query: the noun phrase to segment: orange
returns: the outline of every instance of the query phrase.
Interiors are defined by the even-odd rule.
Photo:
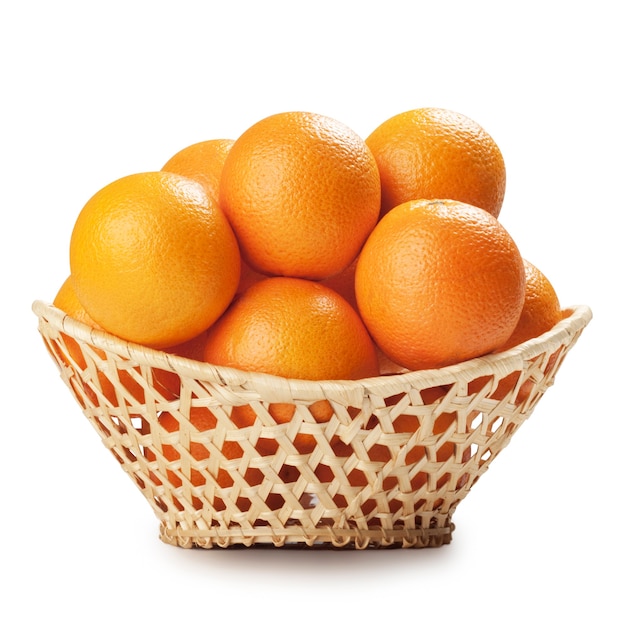
[[[333,290],[313,281],[288,277],[273,277],[257,282],[239,297],[219,320],[209,329],[204,355],[205,360],[214,364],[290,378],[314,380],[329,379],[355,379],[377,375],[377,361],[375,348],[357,312]]]
[[[283,424],[290,423],[293,419],[297,408],[294,403],[277,402],[268,404],[267,410],[277,424]],[[256,413],[251,405],[233,406],[231,418],[237,426],[242,428],[252,426],[256,420]],[[327,400],[318,400],[306,408],[317,423],[324,423],[329,421],[334,413],[332,406]],[[295,448],[301,453],[309,453],[316,447],[316,439],[312,434],[298,433],[293,440]],[[259,438],[256,445],[257,451],[264,456],[275,454],[278,448],[278,443],[274,440]]]
[[[417,199],[453,199],[477,206],[498,217],[504,198],[506,182],[505,164],[500,150],[494,140],[478,123],[459,113],[439,108],[419,108],[398,114],[386,120],[367,137],[366,142],[375,156],[380,173],[382,193],[381,214],[385,213],[398,204]]]
[[[217,421],[213,413],[205,407],[190,407],[189,419],[191,427],[190,440],[186,448],[193,462],[206,460],[211,456],[207,447],[199,441],[194,431],[201,433],[207,431],[215,429]],[[205,485],[207,481],[205,472],[195,468],[185,469],[183,464],[179,467],[175,467],[177,461],[181,460],[181,455],[175,444],[163,443],[160,448],[163,456],[169,463],[166,473],[167,479],[173,488],[180,488],[183,483],[183,475],[195,488]],[[159,425],[168,433],[176,433],[180,431],[180,424],[178,420],[172,413],[164,412],[159,416]],[[237,442],[231,441],[224,441],[221,447],[221,452],[225,459],[232,459],[241,458],[243,451]],[[231,487],[234,483],[232,477],[226,469],[220,468],[214,477],[216,483],[221,487]],[[151,462],[156,461],[156,455],[152,449],[147,448],[144,452],[145,459]],[[192,496],[191,506],[198,510],[202,509],[202,500],[196,496]],[[149,471],[150,478],[157,485],[163,485],[162,481],[154,472]],[[173,496],[173,503],[181,511],[184,507],[178,499]],[[216,503],[221,499],[215,498]],[[254,473],[254,469],[248,471]]]
[[[235,484],[236,479],[241,486],[241,481],[252,487],[260,485],[264,479],[263,470],[253,467],[247,467],[240,475],[238,467],[221,467],[221,462],[216,472],[211,466],[195,468],[185,468],[184,463],[176,464],[181,458],[181,439],[176,439],[176,445],[164,443],[160,445],[164,458],[171,463],[165,472],[170,485],[176,489],[183,485],[183,477],[197,488],[207,484],[209,476],[221,488],[227,490]],[[217,427],[217,417],[206,407],[191,407],[189,414],[189,443],[183,446],[193,461],[204,461],[210,459],[212,452],[203,442],[213,441],[209,433]],[[226,463],[242,458],[244,452],[239,442],[226,439],[220,444],[215,443]],[[178,433],[181,429],[180,422],[174,414],[164,411],[159,417],[159,425],[168,433]],[[265,500],[266,507],[273,510],[279,509],[285,501],[281,494],[269,493]],[[240,495],[234,503],[240,511],[247,511],[251,504],[249,499]],[[218,510],[223,510],[226,506],[222,497],[213,497],[210,505]],[[203,501],[198,496],[192,496],[191,506],[198,510],[203,508]],[[156,454],[150,449],[146,449],[144,454],[148,461],[156,461]],[[290,466],[285,465],[279,474],[286,477],[294,472]],[[155,485],[161,485],[163,481],[151,470],[150,476]],[[185,508],[175,496],[172,501],[180,509]]]
[[[206,407],[190,407],[189,420],[192,427],[199,432],[214,430],[217,424],[216,416]],[[193,430],[188,448],[191,456],[196,460],[205,460],[210,457],[210,453],[206,446],[199,441],[194,441]],[[234,441],[224,441],[221,447],[221,452],[225,459],[241,458],[243,452],[239,444]],[[181,429],[179,422],[173,414],[168,412],[163,412],[159,417],[159,423],[167,432],[177,432]],[[171,461],[179,459],[180,455],[172,445],[163,444],[162,448],[165,458]],[[190,480],[193,485],[198,486],[205,484],[206,480],[202,473],[196,469],[191,469]],[[232,480],[225,470],[220,470],[216,478],[218,483],[222,486],[232,486]],[[180,486],[180,479],[172,472],[168,472],[171,482],[176,486]]]
[[[75,320],[92,327],[97,328],[99,327],[87,313],[77,297],[76,292],[73,286],[71,276],[68,276],[61,286],[53,301],[53,305],[64,312]]]
[[[358,256],[350,265],[339,273],[325,279],[321,283],[333,289],[343,297],[355,308],[357,307],[354,283],[356,268]]]
[[[358,309],[355,290],[355,276],[358,257],[344,270],[320,282],[325,285],[333,289],[343,297],[356,309]],[[384,375],[399,373],[403,368],[394,363],[377,347],[377,352],[379,363],[379,374]]]
[[[219,198],[219,186],[223,165],[227,155],[234,141],[230,139],[212,139],[189,145],[173,155],[161,169],[165,171],[176,173],[197,181],[202,184],[209,195],[217,202]]]
[[[407,465],[423,462],[425,458],[438,463],[444,463],[454,459],[459,455],[462,463],[468,462],[472,456],[470,446],[460,452],[454,442],[450,441],[437,442],[433,455],[424,444],[407,448],[405,459]],[[464,429],[470,426],[472,420],[478,415],[478,411],[471,411],[465,423],[458,424],[460,418],[457,413],[453,412],[442,412],[433,420],[432,429],[432,435],[441,435],[450,429],[454,432],[458,432],[459,428]],[[450,385],[421,389],[420,394],[425,405],[434,405],[443,399],[448,393]],[[406,432],[411,433],[422,427],[417,416],[403,414],[398,416],[394,422],[394,429],[398,432]],[[428,483],[427,472],[419,471],[411,478],[411,487],[417,491]],[[436,485],[438,489],[451,480],[452,476],[448,473],[444,473],[439,479]],[[465,474],[459,477],[454,488],[459,489],[465,485],[469,476]]]
[[[356,269],[355,288],[359,311],[370,333],[382,351],[394,362],[409,369],[437,368],[489,353],[504,343],[513,332],[523,307],[525,282],[523,260],[513,239],[498,220],[484,210],[452,200],[421,200],[408,202],[395,207],[381,219],[362,249]]]
[[[536,337],[548,331],[562,319],[563,315],[558,296],[552,284],[544,274],[538,268],[528,261],[524,259],[525,277],[525,295],[523,307],[517,324],[512,334],[504,344],[498,350],[503,351],[518,345],[528,340]]]
[[[553,286],[546,276],[534,265],[524,258],[525,280],[525,294],[523,307],[517,324],[511,336],[496,351],[501,352],[514,347],[528,340],[536,337],[548,331],[568,313],[562,310],[558,296]],[[518,391],[509,401],[519,404],[527,400],[535,387],[533,378],[520,382],[521,372],[515,371],[500,380],[495,390],[489,394],[490,399],[503,400],[518,386]],[[478,393],[488,384],[492,384],[492,377],[484,376],[471,381],[468,385],[468,393]],[[543,370],[546,375],[550,373],[556,365],[561,352],[560,347],[556,352],[550,355]]]
[[[111,183],[96,193],[86,204],[77,218],[70,240],[70,269],[77,296],[87,312],[105,330],[124,339],[152,347],[163,348],[182,343],[198,335],[221,315],[234,296],[240,276],[240,257],[237,241],[226,218],[215,202],[211,200],[200,183],[176,174],[167,172],[149,172],[126,176]]]
[[[240,279],[237,289],[236,295],[238,295],[257,282],[268,277],[266,274],[262,274],[251,268],[249,264],[242,259]]]
[[[70,276],[63,283],[53,301],[53,305],[61,310],[72,318],[96,329],[100,328],[89,316],[78,299]],[[171,400],[179,396],[180,389],[180,379],[175,373],[160,369],[154,368],[152,372],[152,388],[166,400]],[[141,383],[136,380],[129,369],[119,369],[118,376],[121,384],[137,402],[143,403],[145,398],[144,389]],[[83,371],[88,367],[79,343],[73,338],[62,332],[64,341],[72,361]],[[111,405],[118,406],[118,400],[114,384],[103,371],[98,371],[98,380],[102,394]],[[175,347],[171,351],[182,356],[194,357],[196,346],[200,338],[195,338],[189,342]],[[91,387],[83,386],[83,390],[92,401],[97,404],[98,400]],[[107,357],[102,350],[94,349],[95,353],[103,360]],[[64,355],[60,355],[67,366],[71,364]],[[139,375],[141,369],[137,367],[133,370]]]
[[[91,327],[98,328],[98,326],[90,317],[79,302],[72,284],[71,277],[67,277],[61,286],[53,300],[53,305],[74,319]],[[72,360],[82,371],[86,368],[87,364],[79,344],[76,340],[65,333],[61,333],[64,342],[68,352],[69,359],[63,354],[58,354],[65,365],[70,366]]]
[[[429,461],[440,463],[455,459],[458,447],[451,441],[438,441],[430,435],[426,438],[431,440],[437,448],[429,454],[427,446],[407,444],[403,451],[406,465],[412,465],[423,461],[427,456]],[[413,434],[422,427],[419,416],[410,414],[400,414],[393,420],[393,432]],[[441,412],[432,422],[432,435],[442,435],[449,429],[458,430],[456,424],[459,418],[456,412]],[[449,391],[450,385],[422,389],[420,393],[423,405],[434,405],[443,399]],[[386,463],[393,455],[387,446],[375,444],[368,451],[368,456],[371,461]],[[352,446],[335,437],[331,441],[333,452],[338,456],[348,457],[355,453]],[[365,486],[368,482],[368,478],[364,471],[354,468],[347,477],[352,486]],[[314,472],[321,482],[331,482],[335,476],[329,466],[319,464]],[[412,489],[419,489],[427,483],[427,474],[419,470],[411,480]],[[383,482],[383,489],[393,489],[397,484],[397,479],[393,476],[387,476]],[[469,447],[460,454],[462,462],[467,462],[471,455]],[[373,429],[379,420],[373,415],[367,427]],[[464,476],[457,481],[456,489],[462,487],[468,479]],[[438,487],[450,480],[451,474],[444,474]],[[387,398],[388,406],[392,405],[398,398]],[[473,411],[470,420],[478,414]]]
[[[495,351],[500,352],[504,351],[536,337],[548,331],[564,317],[565,313],[561,308],[558,296],[553,286],[546,276],[538,268],[524,258],[525,279],[526,283],[523,308],[516,326],[512,334],[505,343]],[[521,372],[515,371],[502,379],[489,397],[498,400],[504,399],[518,385],[519,389],[511,401],[519,404],[527,400],[535,386],[532,378],[520,383]],[[489,377],[482,377],[470,382],[468,387],[469,393],[478,393],[486,384],[491,382]],[[561,351],[560,348],[549,357],[544,369],[545,374],[549,374],[556,364]]]
[[[316,279],[323,279],[344,269],[352,262],[377,220],[380,204],[380,180],[375,160],[364,140],[343,123],[323,115],[305,112],[287,112],[273,115],[258,121],[236,139],[225,161],[220,186],[220,205],[227,215],[239,240],[243,257],[256,271],[266,274]]]

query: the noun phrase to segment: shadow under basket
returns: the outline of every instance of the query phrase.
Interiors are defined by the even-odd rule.
[[[60,370],[61,376],[105,445],[146,498],[160,522],[160,539],[180,547],[278,546],[342,548],[393,547],[414,548],[442,546],[452,540],[454,510],[536,406],[593,314],[586,305],[573,306],[551,331],[512,349],[436,370],[408,372],[355,381],[310,381],[294,380],[218,367],[132,344],[78,322],[52,306],[37,300],[33,305],[43,340]]]

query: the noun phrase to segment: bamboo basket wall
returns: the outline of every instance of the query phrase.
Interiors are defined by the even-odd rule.
[[[570,308],[569,315],[548,333],[506,352],[482,357],[442,369],[402,373],[356,381],[300,381],[212,366],[126,342],[104,332],[83,325],[47,303],[36,301],[33,305],[40,332],[62,378],[104,444],[145,497],[160,522],[160,539],[175,546],[204,548],[253,545],[352,548],[381,547],[437,547],[451,542],[455,509],[529,416],[554,379],[562,362],[590,320],[591,310],[583,305]],[[276,422],[271,408],[280,403],[294,405],[293,417],[286,423]],[[330,418],[323,422],[316,421],[310,407],[322,402],[331,407]],[[240,411],[253,412],[254,419],[243,427],[236,417]]]

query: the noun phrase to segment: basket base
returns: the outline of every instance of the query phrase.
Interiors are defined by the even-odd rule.
[[[249,530],[239,529],[214,529],[186,531],[180,527],[172,528],[161,523],[159,537],[163,542],[177,547],[211,549],[215,547],[222,548],[233,548],[238,547],[251,548],[352,549],[359,550],[370,548],[425,548],[440,547],[451,542],[454,525],[450,520],[445,526],[433,528],[405,528],[389,529],[377,528],[367,529],[320,527],[308,532],[300,526],[289,527],[278,530],[267,527],[256,528]]]

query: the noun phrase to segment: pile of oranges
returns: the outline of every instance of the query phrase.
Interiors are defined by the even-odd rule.
[[[445,109],[425,108],[400,113],[383,122],[365,139],[338,120],[310,112],[282,112],[257,121],[236,139],[211,139],[188,146],[167,160],[161,170],[127,175],[98,190],[79,213],[70,239],[70,272],[53,303],[71,316],[126,340],[222,366],[298,379],[357,379],[397,371],[440,367],[511,347],[551,329],[563,316],[555,290],[541,271],[526,260],[498,218],[504,198],[506,176],[502,154],[491,136],[472,119]]]

